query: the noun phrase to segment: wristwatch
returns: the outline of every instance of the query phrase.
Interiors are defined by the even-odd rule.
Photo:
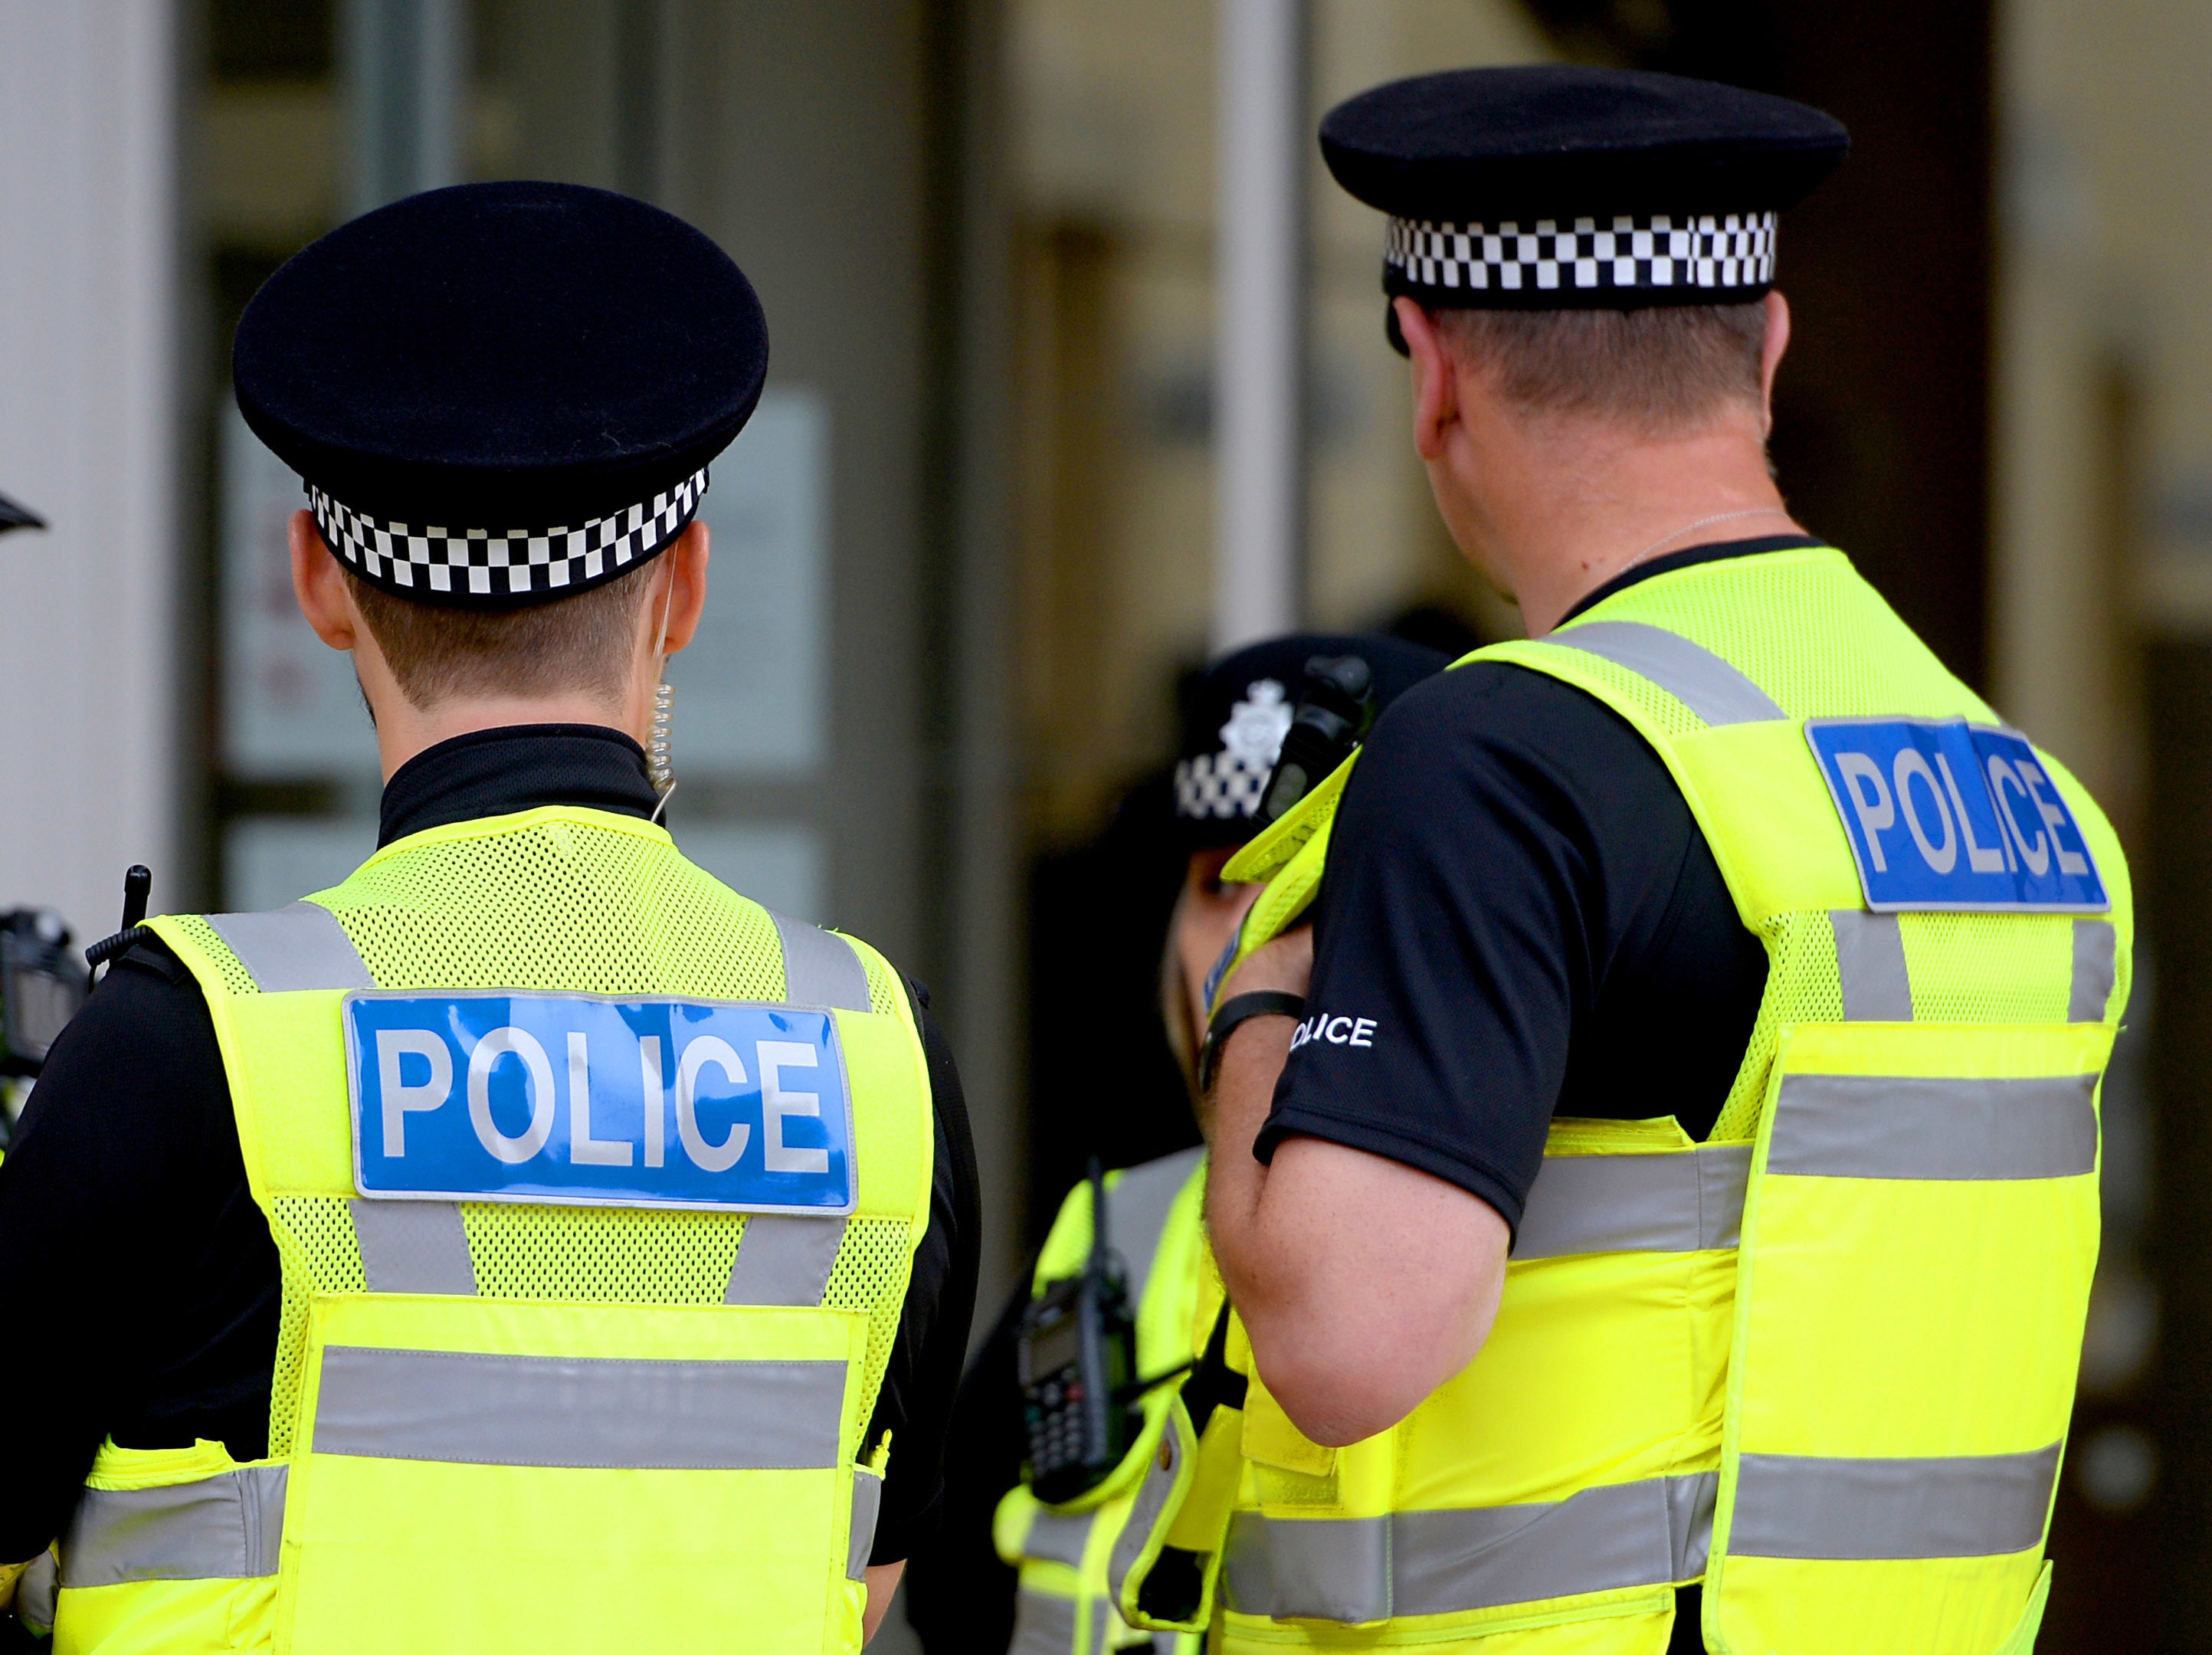
[[[1284,990],[1259,990],[1232,995],[1216,1009],[1210,1019],[1198,1058],[1198,1082],[1201,1093],[1212,1091],[1220,1056],[1232,1031],[1245,1021],[1258,1016],[1282,1015],[1297,1019],[1303,1016],[1305,1002],[1304,997]]]

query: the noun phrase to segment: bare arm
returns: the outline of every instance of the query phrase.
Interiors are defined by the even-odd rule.
[[[1295,1025],[1288,1017],[1265,1017],[1240,1025],[1223,1054],[1214,1095],[1215,1126],[1206,1209],[1212,1244],[1230,1297],[1248,1331],[1261,1379],[1296,1426],[1316,1443],[1342,1446],[1389,1428],[1475,1357],[1488,1333],[1501,1297],[1510,1231],[1493,1208],[1453,1184],[1390,1159],[1315,1138],[1290,1138],[1264,1166],[1250,1153],[1267,1116]],[[1229,994],[1272,989],[1305,993],[1312,966],[1311,930],[1303,927],[1257,951],[1231,979]]]
[[[872,1640],[887,1613],[906,1565],[904,1560],[884,1564],[869,1564],[866,1569],[866,1598],[864,1609],[864,1644]]]

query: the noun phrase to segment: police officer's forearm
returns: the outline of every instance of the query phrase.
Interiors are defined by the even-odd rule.
[[[872,1640],[888,1611],[906,1566],[902,1560],[896,1562],[868,1565],[866,1569],[865,1605],[863,1614],[863,1643]]]
[[[1238,1031],[1222,1056],[1207,1209],[1212,1246],[1228,1292],[1247,1329],[1261,1378],[1301,1432],[1322,1445],[1343,1445],[1389,1428],[1477,1354],[1498,1310],[1510,1232],[1487,1204],[1427,1173],[1345,1146],[1299,1136],[1284,1141],[1264,1167],[1250,1152],[1267,1116],[1295,1025],[1286,1018],[1269,1018]]]

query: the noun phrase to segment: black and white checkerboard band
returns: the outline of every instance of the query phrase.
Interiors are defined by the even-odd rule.
[[[1230,819],[1251,817],[1258,809],[1273,765],[1256,766],[1237,751],[1226,750],[1177,762],[1175,776],[1177,814],[1195,820]]]
[[[588,587],[623,573],[665,547],[692,520],[708,484],[708,472],[703,469],[653,499],[573,526],[532,530],[454,529],[380,520],[344,505],[310,483],[306,486],[313,513],[327,545],[366,579],[389,590],[431,600],[480,599],[494,604]]]
[[[1767,286],[1773,277],[1777,215],[1769,213],[1612,218],[1603,228],[1595,218],[1486,225],[1389,219],[1386,238],[1385,265],[1412,287],[1447,292],[1640,291],[1671,289],[1734,289]]]

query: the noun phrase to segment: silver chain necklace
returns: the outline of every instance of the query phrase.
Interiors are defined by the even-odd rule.
[[[1637,566],[1669,542],[1693,531],[1720,523],[1759,515],[1774,515],[1787,518],[1787,511],[1776,508],[1742,508],[1711,515],[1678,527],[1656,540],[1622,565],[1620,572]]]

